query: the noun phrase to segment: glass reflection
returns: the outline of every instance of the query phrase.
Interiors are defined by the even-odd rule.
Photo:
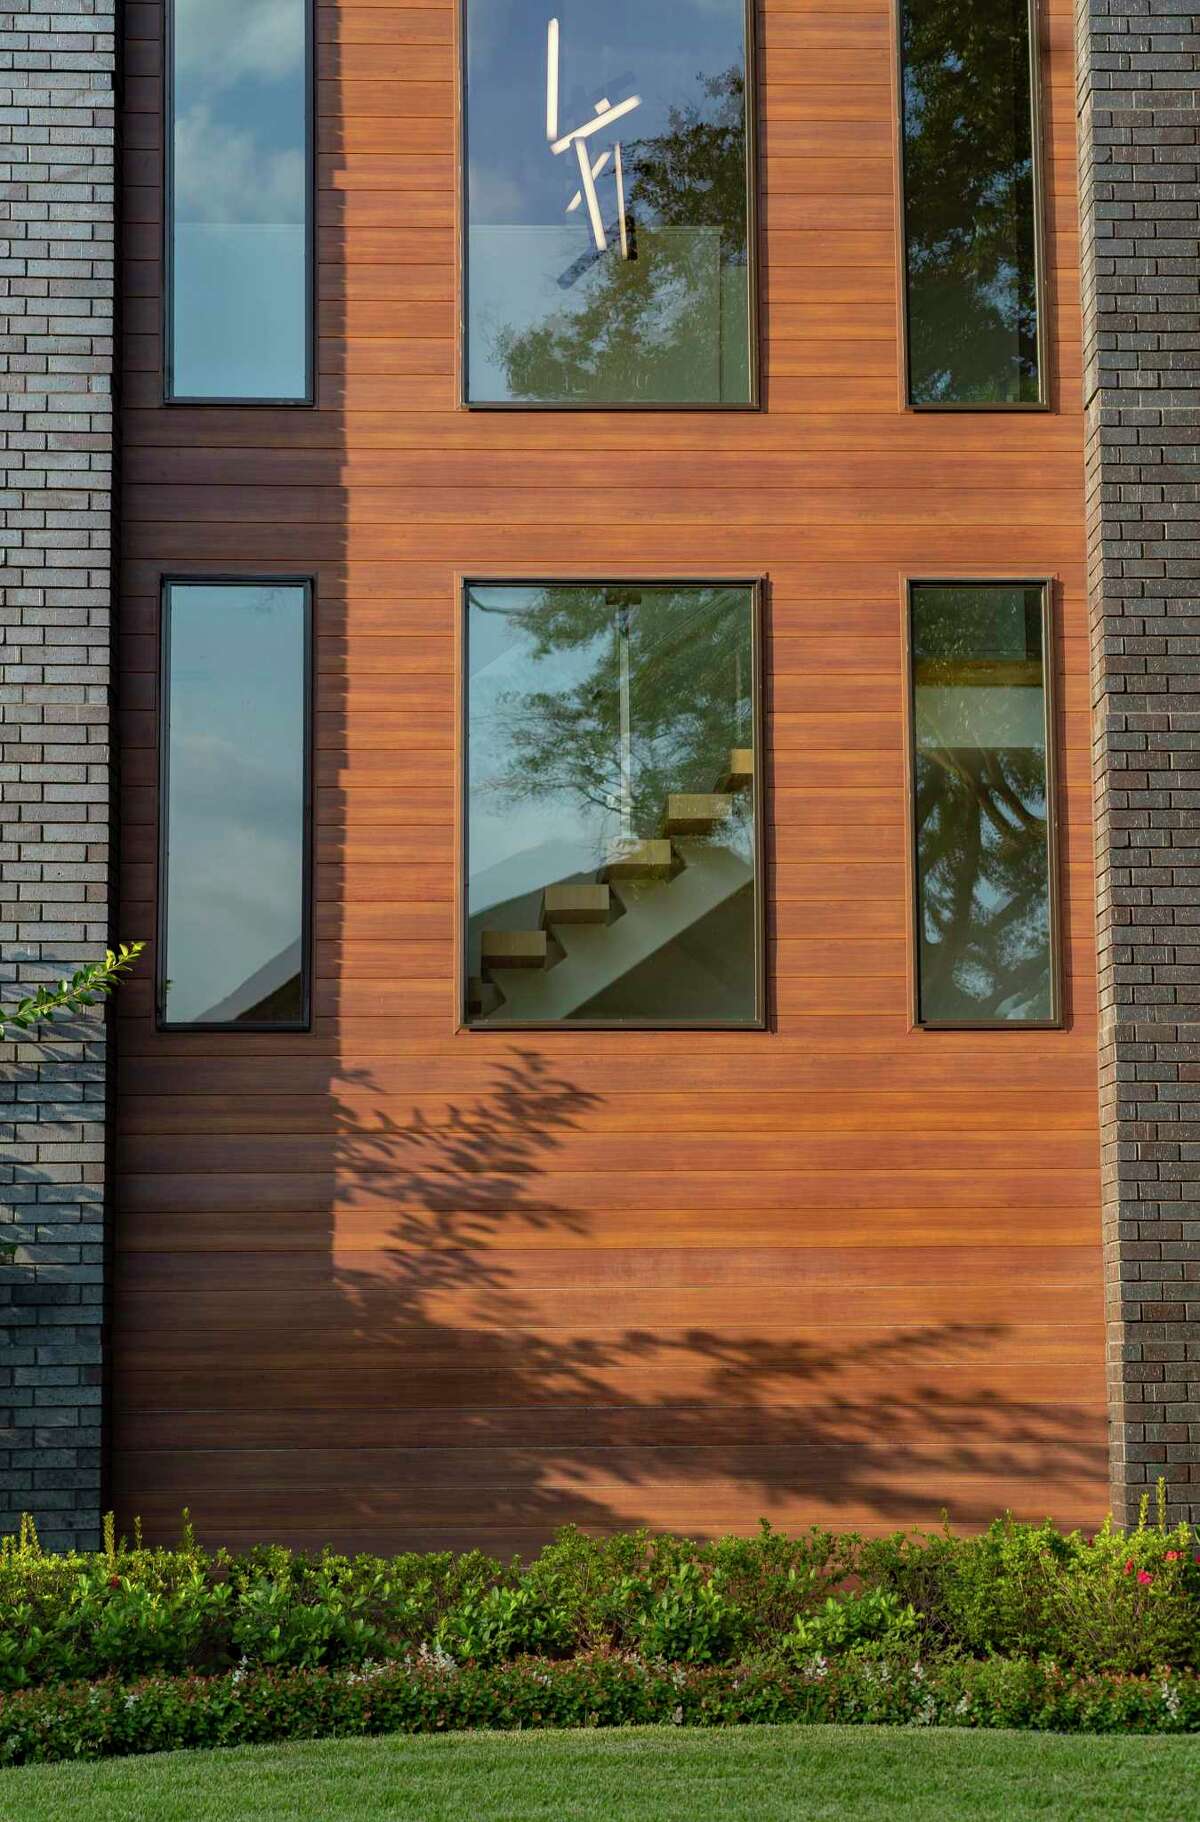
[[[1017,404],[1038,402],[1040,393],[1037,327],[1039,306],[1035,206],[1029,0],[1003,0],[981,7],[966,0],[901,0],[901,34],[909,384],[913,404]]]
[[[307,591],[302,585],[175,585],[169,585],[165,606],[166,665],[165,934],[161,1004],[165,1023],[302,1025],[307,1019],[303,913],[305,846],[305,699]]]
[[[751,252],[748,243],[745,0],[608,0],[602,8],[583,0],[467,0],[467,397],[472,402],[747,404],[751,399]]]
[[[1055,1017],[1051,947],[1050,862],[1047,790],[1047,726],[1043,642],[1043,592],[1040,586],[960,587],[920,583],[911,592],[920,1016],[924,1022],[1045,1021]]]
[[[178,398],[303,401],[309,392],[309,307],[307,83],[306,79],[308,0],[173,0],[173,138],[171,216],[171,395]]]
[[[748,1024],[757,1023],[754,805],[753,594],[747,586],[605,585],[524,586],[473,584],[467,590],[468,735],[467,928],[468,1016],[473,1024],[673,1022]]]

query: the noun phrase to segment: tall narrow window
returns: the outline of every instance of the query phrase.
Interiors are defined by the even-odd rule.
[[[310,590],[296,582],[214,583],[174,581],[164,587],[162,640],[158,1008],[163,1026],[306,1028],[309,1019],[308,904]]]
[[[1045,402],[1036,36],[1031,25],[1033,0],[899,0],[905,240],[908,397],[916,407],[1032,406]]]
[[[174,400],[303,403],[312,397],[312,140],[310,94],[310,0],[171,0],[169,51],[167,250],[167,397]]]
[[[466,87],[464,126],[466,164],[465,395],[467,403],[572,406],[747,406],[756,392],[753,110],[750,78],[751,0],[465,0]]]
[[[471,583],[466,586],[466,1017],[475,1025],[758,1026],[763,1021],[756,586],[750,583]]]
[[[1054,794],[1048,587],[1040,583],[913,582],[909,603],[913,757],[918,1019],[921,1024],[959,1026],[1058,1023],[1059,1002],[1054,864]]]

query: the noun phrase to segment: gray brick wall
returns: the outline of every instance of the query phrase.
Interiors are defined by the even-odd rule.
[[[1179,0],[1084,0],[1077,15],[1089,566],[1092,627],[1094,783],[1097,824],[1104,1209],[1114,1510],[1132,1519],[1142,1494],[1165,1476],[1173,1516],[1200,1519],[1200,526],[1200,129],[1197,20]]]
[[[0,0],[0,719],[0,1003],[101,953],[109,933],[109,641],[113,431],[111,403],[114,272],[114,0]],[[105,1098],[105,1026],[97,1017],[55,1028],[49,1041],[0,1046],[0,1244],[13,1249],[0,1264],[0,1530],[10,1530],[22,1508],[35,1513],[46,1544],[94,1543],[100,1522]]]

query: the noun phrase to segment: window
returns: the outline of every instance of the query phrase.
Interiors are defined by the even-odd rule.
[[[467,583],[466,592],[465,1014],[473,1026],[759,1026],[763,1022],[757,585],[746,582]]]
[[[899,0],[900,20],[908,397],[916,407],[1032,406],[1045,403],[1036,33],[1031,27],[1032,0],[997,0],[983,7],[968,0]]]
[[[917,1017],[920,1024],[951,1026],[1056,1024],[1060,1019],[1056,930],[1052,675],[1048,585],[1041,583],[914,582],[910,587],[910,660],[917,949]]]
[[[162,1026],[304,1029],[309,1023],[309,720],[311,612],[309,583],[292,581],[216,582],[172,581],[164,585],[162,638],[158,1007]]]
[[[308,402],[312,395],[312,156],[310,90],[310,0],[171,0],[168,52],[169,71],[166,282],[167,398],[176,401]]]
[[[467,404],[581,406],[746,406],[756,402],[753,106],[747,0],[491,0],[465,0],[465,396]]]

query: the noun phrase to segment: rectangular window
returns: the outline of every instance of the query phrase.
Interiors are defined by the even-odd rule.
[[[313,393],[312,216],[311,0],[171,0],[168,47],[166,300],[167,398],[174,401],[310,402]]]
[[[174,581],[164,584],[162,637],[158,1009],[162,1026],[305,1029],[309,1022],[310,584],[292,581],[219,582]]]
[[[759,788],[758,587],[749,582],[468,583],[465,588],[466,753],[465,968],[467,1023],[492,1028],[541,1025],[757,1027],[764,1017]]]
[[[1052,678],[1048,585],[1043,583],[922,582],[909,585],[909,629],[917,950],[917,1018],[922,1026],[1049,1025],[1060,1021],[1056,922]]]
[[[1031,0],[998,0],[982,7],[971,0],[899,0],[908,398],[913,407],[983,408],[1045,404],[1037,38]]]
[[[492,0],[464,0],[465,400],[472,405],[625,406],[748,406],[756,401],[752,0]]]

